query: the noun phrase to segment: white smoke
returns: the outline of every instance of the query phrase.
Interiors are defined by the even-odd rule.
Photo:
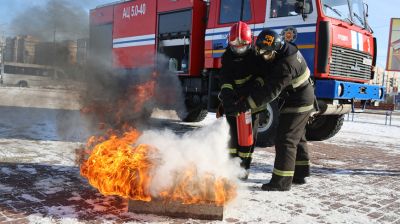
[[[232,181],[237,181],[237,177],[243,174],[244,170],[240,167],[240,163],[239,159],[231,159],[228,152],[229,128],[225,119],[219,119],[212,124],[184,134],[180,136],[167,129],[160,131],[151,130],[144,132],[137,142],[138,144],[142,143],[156,147],[159,151],[162,162],[154,173],[153,179],[150,190],[153,195],[157,195],[157,193],[173,185],[174,177],[175,173],[186,169],[188,166],[195,165],[199,176],[206,173],[210,173],[214,174],[216,178],[225,178]]]

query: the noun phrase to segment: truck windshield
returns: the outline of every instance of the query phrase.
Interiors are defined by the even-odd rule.
[[[342,20],[348,20],[351,18],[350,14],[350,10],[348,0],[322,0],[322,5],[324,13],[326,16]]]
[[[364,9],[363,0],[322,0],[322,4],[324,13],[326,16],[342,20],[362,27],[366,27],[366,23],[364,15]]]
[[[363,0],[350,0],[351,4],[352,15],[353,21],[356,25],[363,27],[367,26],[366,25],[366,23],[364,15],[364,9]]]
[[[229,23],[236,22],[241,20],[243,21],[247,21],[251,19],[250,0],[221,0],[220,11],[220,17],[219,21],[221,24],[225,23]],[[243,18],[240,18],[242,14]],[[241,12],[242,8],[244,10]]]

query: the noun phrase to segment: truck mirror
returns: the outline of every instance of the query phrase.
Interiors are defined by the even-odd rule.
[[[295,11],[297,14],[301,14],[303,13],[303,9],[304,3],[303,1],[296,1],[295,6]]]
[[[301,14],[303,18],[304,21],[306,17],[308,16],[306,15],[311,13],[311,6],[309,2],[306,2],[306,0],[296,0],[295,7],[294,6],[296,14]]]
[[[368,17],[369,15],[368,10],[369,12],[369,7],[367,3],[364,3],[364,9],[365,17]]]
[[[311,12],[311,7],[310,3],[305,1],[306,0],[297,0],[295,4],[295,12],[299,14],[310,14]]]

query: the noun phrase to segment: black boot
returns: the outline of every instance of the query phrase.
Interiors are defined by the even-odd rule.
[[[292,188],[290,186],[288,187],[280,187],[276,185],[269,183],[265,184],[263,184],[261,188],[262,190],[267,191],[288,191]]]
[[[306,183],[306,181],[304,177],[302,178],[296,177],[298,178],[293,178],[292,183],[294,184],[301,185]]]
[[[247,169],[246,169],[244,174],[238,178],[242,181],[246,181],[248,178],[249,174],[249,170]]]

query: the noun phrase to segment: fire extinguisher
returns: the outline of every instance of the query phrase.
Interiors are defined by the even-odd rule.
[[[248,111],[240,113],[236,118],[237,126],[238,144],[241,146],[251,146],[253,143],[252,121],[252,119],[251,110],[248,110]]]

